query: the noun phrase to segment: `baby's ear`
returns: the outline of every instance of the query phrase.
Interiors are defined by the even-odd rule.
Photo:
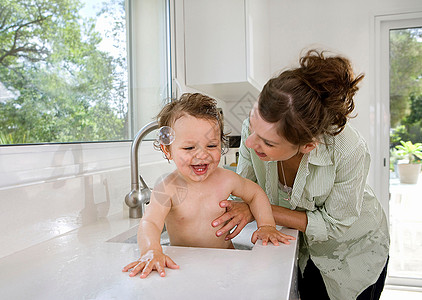
[[[168,160],[172,160],[171,153],[169,147],[170,146],[160,144],[161,149],[162,151],[165,155]]]

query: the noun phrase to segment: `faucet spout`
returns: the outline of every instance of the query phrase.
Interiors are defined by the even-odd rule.
[[[151,191],[143,179],[139,174],[138,165],[138,154],[139,146],[142,141],[147,134],[158,128],[158,121],[154,121],[147,124],[142,128],[139,131],[132,142],[131,149],[131,192],[127,194],[125,198],[125,202],[129,207],[129,218],[141,218],[145,209],[145,205],[149,203],[150,199]]]

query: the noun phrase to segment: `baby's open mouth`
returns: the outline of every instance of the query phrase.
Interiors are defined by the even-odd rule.
[[[191,165],[191,166],[193,170],[196,175],[201,175],[205,174],[208,168],[208,164],[200,164],[198,165]]]

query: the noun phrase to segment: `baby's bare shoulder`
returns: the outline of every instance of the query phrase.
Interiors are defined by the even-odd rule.
[[[186,196],[187,192],[187,184],[185,180],[175,171],[171,173],[158,179],[154,187],[152,192],[154,196],[160,203],[173,206],[181,203]]]
[[[243,179],[242,178],[241,176],[234,172],[233,171],[222,168],[217,168],[214,173],[213,176],[213,184],[217,184],[220,186],[227,186],[228,188],[232,188],[234,184],[235,185],[238,184],[239,180]]]
[[[178,171],[172,171],[174,172],[164,175],[160,176],[157,180],[154,186],[154,189],[162,190],[164,188],[171,188],[175,186],[177,186],[181,184],[183,180],[177,172]]]
[[[215,175],[221,180],[225,180],[230,179],[237,178],[238,174],[231,170],[226,169],[219,167],[215,170]]]
[[[231,170],[220,167],[219,167],[215,170],[221,171],[219,172],[224,172],[225,174],[236,175],[234,176],[238,175],[237,173]]]

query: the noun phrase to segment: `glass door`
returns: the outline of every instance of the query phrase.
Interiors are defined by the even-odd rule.
[[[377,191],[389,219],[391,240],[390,261],[388,271],[387,284],[394,285],[418,287],[422,287],[422,257],[419,253],[422,248],[422,218],[420,214],[422,207],[422,176],[420,172],[420,158],[414,155],[406,155],[406,149],[412,152],[412,147],[417,148],[418,143],[422,143],[422,11],[413,13],[382,16],[375,18],[375,68],[376,72],[375,93],[378,108],[375,127],[379,133],[378,148],[375,154],[375,168],[379,171],[376,181]],[[405,167],[416,168],[413,175],[419,178],[405,178]]]
[[[389,89],[390,123],[390,179],[389,183],[390,199],[389,203],[390,213],[391,244],[389,276],[404,281],[416,281],[422,279],[422,257],[420,253],[422,246],[422,200],[421,196],[422,190],[421,166],[422,148],[422,27],[408,27],[410,28],[389,29],[389,77],[390,85]]]

